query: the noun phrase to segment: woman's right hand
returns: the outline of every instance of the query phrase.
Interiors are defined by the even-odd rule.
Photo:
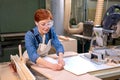
[[[36,61],[36,63],[43,67],[45,67],[53,70],[58,71],[63,69],[63,65],[59,63],[57,63],[55,64],[43,59],[44,58],[39,57]]]
[[[52,64],[51,69],[57,71],[62,70],[63,69],[63,65],[61,64]]]

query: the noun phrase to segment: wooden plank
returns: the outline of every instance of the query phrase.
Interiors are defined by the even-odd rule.
[[[25,80],[35,80],[35,78],[26,66],[21,60],[20,62],[20,59],[17,54],[16,57],[15,57],[23,73],[27,79]]]
[[[15,63],[17,70],[17,72],[22,80],[35,80],[35,78],[31,72],[29,70],[26,65],[22,62],[18,56],[19,55],[13,56],[11,54],[11,58]]]
[[[20,79],[25,80],[26,80],[26,78],[21,69],[19,65],[19,63],[16,59],[14,55],[13,57],[11,54],[11,58],[15,64],[17,72],[20,78]]]

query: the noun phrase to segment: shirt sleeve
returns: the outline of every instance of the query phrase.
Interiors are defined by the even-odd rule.
[[[56,50],[57,55],[59,55],[59,51],[60,52],[64,53],[64,49],[63,46],[59,40],[57,35],[54,30],[54,28],[51,28],[52,40],[52,42],[51,42],[53,46]]]
[[[31,33],[29,30],[25,35],[25,46],[27,50],[28,55],[31,61],[35,63],[37,59],[39,56],[39,54],[37,54],[37,47],[34,45],[36,45],[35,41],[36,43],[35,38],[36,37],[32,34],[34,33]]]

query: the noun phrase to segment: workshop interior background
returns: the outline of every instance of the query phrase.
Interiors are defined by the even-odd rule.
[[[13,54],[18,54],[18,44],[22,44],[23,51],[25,50],[24,43],[24,33],[28,30],[29,30],[34,27],[34,23],[33,19],[34,11],[39,8],[46,8],[51,10],[52,12],[51,1],[53,0],[0,0],[0,62],[5,62],[10,61],[10,55]],[[94,21],[95,14],[96,8],[96,4],[97,0],[72,0],[71,21],[70,19],[71,23],[72,24],[74,24],[73,22],[75,18],[77,25],[80,22],[84,22],[88,20]],[[103,14],[103,16],[105,12],[111,5],[116,4],[120,4],[120,1],[118,0],[105,0]],[[55,25],[56,32],[59,32],[58,34],[67,34],[62,31],[60,33],[59,31]],[[78,52],[80,53],[81,48],[80,42],[78,42]],[[119,44],[119,38],[117,43],[116,41],[116,44]],[[55,5],[54,3],[53,5]],[[88,43],[87,45],[89,45]]]

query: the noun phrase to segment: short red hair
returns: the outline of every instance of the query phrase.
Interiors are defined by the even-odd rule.
[[[34,16],[34,20],[37,22],[38,22],[42,20],[49,19],[49,17],[52,21],[53,17],[50,11],[45,9],[39,9],[35,12]]]

